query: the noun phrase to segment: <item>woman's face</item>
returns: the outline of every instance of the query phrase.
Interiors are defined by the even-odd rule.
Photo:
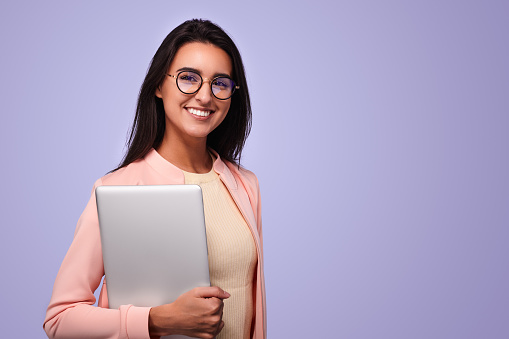
[[[203,139],[219,125],[225,118],[230,106],[231,98],[226,100],[220,100],[214,97],[211,91],[210,82],[205,79],[211,80],[219,75],[227,75],[231,77],[232,71],[231,59],[225,51],[212,44],[193,42],[184,45],[179,49],[169,67],[168,74],[175,76],[182,70],[187,70],[191,69],[200,74],[203,79],[203,83],[200,89],[194,94],[184,94],[178,88],[174,77],[166,76],[162,84],[156,91],[156,96],[162,99],[166,116],[166,131],[165,136],[175,137],[185,141],[191,138]]]

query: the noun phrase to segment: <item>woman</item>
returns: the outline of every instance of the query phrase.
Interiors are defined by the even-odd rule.
[[[266,338],[266,319],[262,248],[261,211],[258,182],[254,174],[237,165],[250,127],[251,113],[249,96],[241,57],[234,43],[222,29],[209,21],[190,20],[175,28],[165,39],[155,54],[141,89],[127,153],[119,167],[96,182],[94,188],[101,185],[143,185],[196,183],[202,186],[209,251],[209,263],[212,287],[196,288],[183,294],[173,303],[150,308],[125,305],[117,309],[107,309],[106,278],[102,288],[97,307],[92,306],[95,301],[93,293],[99,285],[104,273],[95,197],[94,193],[78,222],[73,241],[58,273],[43,327],[50,338],[147,338],[175,334],[181,334],[202,338]]]

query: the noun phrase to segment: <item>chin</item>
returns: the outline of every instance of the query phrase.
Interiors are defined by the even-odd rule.
[[[204,130],[196,130],[192,129],[194,130],[188,130],[187,133],[190,137],[201,139],[202,138],[207,138],[207,136],[214,130],[208,130],[210,129]]]

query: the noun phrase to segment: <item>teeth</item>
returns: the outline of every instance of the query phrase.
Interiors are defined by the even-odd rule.
[[[211,112],[212,111],[203,111],[192,108],[188,108],[188,111],[193,114],[199,116],[204,117],[208,116]]]

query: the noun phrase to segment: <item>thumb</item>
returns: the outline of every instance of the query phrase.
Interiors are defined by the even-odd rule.
[[[194,289],[195,294],[194,292],[195,297],[202,298],[210,298],[215,297],[221,299],[225,299],[230,297],[229,293],[216,286],[212,286],[210,287],[198,287]]]

